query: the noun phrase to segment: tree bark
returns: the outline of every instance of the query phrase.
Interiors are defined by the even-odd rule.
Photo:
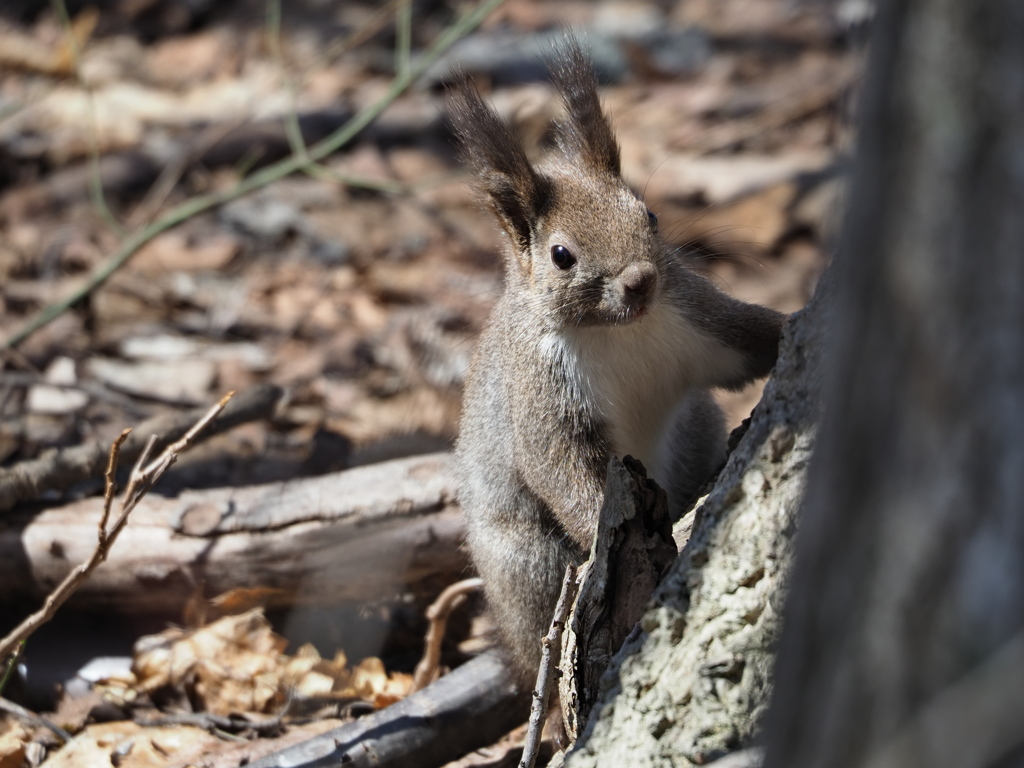
[[[653,603],[639,623],[640,631],[621,648],[601,682],[601,699],[575,750],[565,760],[571,768],[623,765],[637,767],[701,765],[753,741],[760,713],[767,707],[774,647],[780,630],[780,610],[795,526],[818,415],[819,363],[829,291],[825,282],[808,307],[788,321],[781,344],[779,362],[747,429],[698,514],[691,537],[655,594]]]
[[[1016,0],[888,0],[878,11],[849,211],[838,260],[836,337],[826,392],[828,415],[808,492],[768,734],[767,766],[1004,766],[1024,764],[1024,366],[1024,6]]]
[[[623,461],[613,457],[608,464],[603,502],[589,558],[577,571],[578,592],[565,626],[558,689],[564,727],[570,744],[576,741],[597,700],[601,678],[611,659],[643,615],[656,587],[677,557],[666,493],[647,474],[641,463],[627,456]]]

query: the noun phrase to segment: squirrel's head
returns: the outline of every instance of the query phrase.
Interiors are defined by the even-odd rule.
[[[553,78],[566,107],[566,117],[557,123],[557,150],[550,159],[534,167],[529,161],[521,141],[465,78],[452,89],[449,114],[467,160],[474,171],[488,203],[508,237],[507,290],[519,292],[539,313],[562,326],[630,323],[642,317],[657,299],[661,280],[659,270],[662,248],[657,236],[657,219],[621,178],[619,150],[610,125],[600,106],[595,73],[575,40],[569,39],[553,65]]]

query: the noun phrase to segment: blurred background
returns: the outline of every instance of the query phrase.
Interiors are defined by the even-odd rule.
[[[444,114],[444,86],[456,66],[469,73],[537,158],[548,149],[558,108],[542,59],[567,28],[575,31],[592,55],[622,152],[623,174],[657,215],[667,247],[732,295],[790,313],[804,306],[825,266],[843,183],[868,4],[759,0],[506,0],[337,152],[245,195],[230,194],[238,183],[341,129],[352,116],[387,99],[393,78],[417,61],[471,3],[431,0],[402,3],[236,0],[7,0],[0,8],[0,342],[0,466],[10,467],[53,450],[113,436],[151,416],[213,403],[225,392],[271,382],[285,391],[271,418],[215,436],[184,456],[153,492],[171,496],[184,489],[239,486],[315,475],[448,448],[457,432],[461,387],[476,336],[501,288],[500,235],[460,167]],[[390,668],[410,669],[420,650],[423,605],[443,584],[404,584],[386,601],[280,611],[273,623],[294,645],[311,639],[325,657],[344,647],[350,659],[382,654]],[[73,606],[31,642],[43,676],[37,694],[98,652],[126,654],[134,638],[179,616],[77,612]],[[10,343],[49,303],[68,296],[135,234],[155,222],[160,230],[105,281],[44,327]],[[29,585],[3,584],[2,630],[16,622],[37,598]],[[721,398],[734,427],[746,417],[761,393],[759,385]],[[168,224],[182,204],[206,194],[224,194],[225,202]],[[62,493],[69,500],[98,490],[99,479]],[[67,649],[67,627],[74,627],[79,642]]]

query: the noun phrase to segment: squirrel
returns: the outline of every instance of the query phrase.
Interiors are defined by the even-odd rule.
[[[557,55],[551,71],[567,113],[556,125],[556,152],[541,164],[531,164],[520,140],[464,76],[450,89],[448,115],[462,151],[505,235],[505,287],[481,335],[468,374],[459,436],[455,450],[460,502],[466,515],[468,552],[484,581],[485,595],[513,670],[522,684],[532,685],[566,566],[586,561],[596,528],[609,456],[633,455],[666,490],[676,520],[725,458],[726,431],[723,417],[708,388],[737,389],[769,373],[776,359],[784,314],[733,299],[687,267],[659,240],[657,218],[621,178],[619,147],[600,104],[595,73],[578,43],[570,38]]]

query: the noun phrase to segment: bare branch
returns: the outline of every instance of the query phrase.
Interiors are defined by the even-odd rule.
[[[534,768],[540,744],[544,717],[548,710],[551,687],[555,676],[555,670],[561,654],[561,640],[564,625],[577,590],[576,569],[571,563],[566,569],[561,590],[548,634],[542,638],[542,656],[532,703],[528,729],[519,768]]]
[[[71,734],[56,724],[46,718],[38,715],[13,702],[0,697],[0,711],[5,712],[32,725],[47,728],[59,737],[63,742],[67,743],[73,738]]]
[[[101,546],[105,541],[107,534],[107,525],[111,508],[117,489],[115,477],[121,448],[131,432],[131,428],[126,428],[113,443],[110,449],[108,463],[105,475],[105,487],[103,511],[101,519],[98,525],[98,538]]]
[[[426,617],[430,623],[426,634],[424,654],[414,672],[413,691],[421,690],[436,678],[438,670],[442,644],[448,618],[452,611],[463,603],[467,594],[481,590],[484,582],[479,578],[469,578],[447,586],[426,611]]]
[[[2,695],[13,673],[24,650],[25,644],[23,640],[18,646],[14,653],[11,654],[6,661],[3,673],[0,677],[0,695]]]
[[[413,10],[411,0],[401,0],[398,8],[396,20],[396,61],[395,70],[399,75],[407,73],[410,67],[411,57],[412,31],[412,18]]]
[[[175,461],[179,453],[191,445],[200,431],[210,423],[224,408],[233,393],[229,393],[206,413],[184,436],[170,445],[152,463],[145,464],[157,438],[151,438],[132,471],[122,502],[118,519],[109,531],[105,529],[113,499],[113,478],[120,446],[127,438],[129,429],[122,433],[111,446],[108,468],[104,510],[98,530],[98,542],[89,559],[71,571],[45,599],[43,607],[28,617],[0,642],[0,659],[12,653],[20,643],[53,617],[58,608],[85,582],[96,567],[105,560],[111,547],[126,524],[130,513],[158,479]]]

